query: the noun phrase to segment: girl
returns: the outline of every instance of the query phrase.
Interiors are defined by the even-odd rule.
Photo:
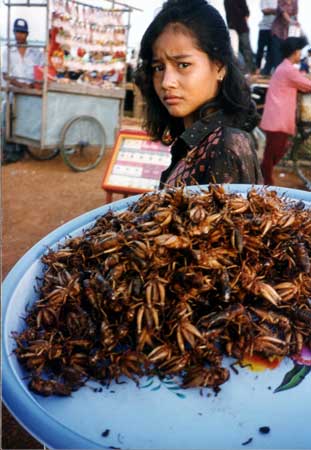
[[[140,53],[141,62],[136,73],[136,83],[140,88],[146,103],[146,128],[152,137],[171,144],[171,164],[161,175],[161,185],[224,183],[244,183],[257,184],[262,182],[260,170],[252,139],[249,133],[256,125],[258,120],[254,104],[251,100],[250,91],[245,79],[239,70],[231,48],[228,30],[219,12],[204,0],[169,0],[163,5],[162,9],[147,29],[142,39]]]

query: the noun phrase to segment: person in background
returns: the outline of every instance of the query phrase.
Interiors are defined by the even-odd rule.
[[[311,73],[311,48],[309,48],[307,52],[307,55],[302,58],[300,62],[300,71],[304,72],[308,74]]]
[[[136,69],[137,64],[137,60],[136,53],[135,49],[132,49],[130,55],[130,56],[127,61],[126,82],[132,82],[133,80],[133,76]]]
[[[311,71],[311,48],[309,48],[308,51],[307,60],[309,68],[309,74]]]
[[[277,13],[275,18],[272,24],[271,31],[271,37],[272,35],[271,44],[272,66],[273,70],[281,63],[283,59],[282,48],[282,44],[289,36],[289,29],[290,25],[298,27],[300,26],[297,19],[298,15],[298,0],[278,0]]]
[[[17,87],[33,87],[34,79],[34,65],[43,65],[44,61],[44,56],[41,49],[31,47],[27,47],[27,40],[29,32],[28,28],[28,24],[26,20],[21,18],[17,18],[14,23],[13,30],[15,36],[16,46],[10,48],[10,67],[8,70],[7,63],[8,63],[7,48],[4,49],[2,60],[2,71],[3,79],[11,85]]]
[[[2,76],[5,85],[7,82],[10,86],[20,88],[32,88],[34,85],[34,65],[43,65],[44,57],[42,50],[37,48],[27,47],[27,39],[29,31],[27,21],[21,18],[17,18],[14,23],[13,30],[15,36],[16,46],[5,48],[2,57]],[[2,130],[1,134],[2,162],[4,164],[17,161],[22,158],[27,147],[24,145],[11,144],[5,141],[5,132],[6,102],[4,101],[1,106],[1,126]],[[8,68],[8,57],[7,50],[10,49],[10,62]]]
[[[289,141],[289,137],[295,135],[296,131],[296,122],[297,92],[311,92],[311,81],[294,66],[299,63],[301,58],[301,50],[307,43],[305,38],[301,37],[290,37],[283,42],[282,49],[284,58],[283,62],[279,65],[273,74],[270,81],[266,97],[262,119],[259,127],[266,133],[266,144],[261,167],[264,178],[265,185],[273,185],[273,168],[282,158],[287,152]]]
[[[300,60],[300,65],[299,69],[300,71],[305,73],[308,74],[310,73],[310,70],[308,62],[308,57],[306,56],[304,57]]]
[[[224,4],[228,28],[234,30],[238,33],[239,39],[239,51],[244,59],[245,69],[247,73],[253,73],[255,68],[254,67],[253,54],[250,42],[248,19],[250,14],[248,6],[245,0],[224,0]]]
[[[249,133],[258,124],[258,117],[255,106],[251,99],[250,88],[238,67],[232,50],[228,29],[219,12],[204,0],[168,0],[145,32],[141,42],[140,59],[135,80],[146,102],[146,115],[145,126],[150,136],[167,144],[171,143],[171,165],[161,174],[160,187],[169,186],[216,183],[231,183],[260,184],[262,180],[260,169],[252,138]]]
[[[235,56],[238,60],[240,56],[239,49],[239,36],[236,30],[230,29],[229,28],[229,33],[231,45]]]
[[[257,49],[256,60],[256,73],[260,73],[263,75],[270,75],[272,68],[271,41],[271,30],[272,24],[276,16],[277,8],[277,0],[261,0],[261,9],[263,16],[262,20],[259,24],[259,29]],[[266,51],[265,64],[262,70],[260,71],[263,55],[264,57],[264,51]]]

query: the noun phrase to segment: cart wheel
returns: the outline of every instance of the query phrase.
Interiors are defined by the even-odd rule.
[[[296,172],[299,177],[303,182],[308,190],[311,191],[311,161],[300,160],[296,160],[298,161],[295,161],[295,168]]]
[[[311,136],[301,142],[295,149],[293,157],[294,167],[297,174],[302,181],[305,185],[307,189],[311,191]]]
[[[72,119],[67,122],[61,132],[60,146],[61,154],[66,164],[75,171],[86,171],[96,167],[103,158],[105,147],[105,130],[99,121],[93,117],[89,116],[80,116]]]
[[[48,149],[44,149],[32,147],[25,146],[25,148],[28,153],[33,159],[42,161],[45,160],[50,160],[57,156],[59,152],[59,148]]]

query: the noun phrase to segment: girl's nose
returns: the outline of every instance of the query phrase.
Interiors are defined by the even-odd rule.
[[[163,74],[161,84],[163,89],[167,90],[171,88],[173,88],[177,86],[177,79],[175,71],[171,68],[165,68],[163,72]]]

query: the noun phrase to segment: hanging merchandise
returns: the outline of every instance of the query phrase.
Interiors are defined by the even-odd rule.
[[[124,14],[130,12],[126,9],[105,9],[80,3],[72,0],[52,0],[52,9],[50,25],[49,63],[55,70],[57,82],[64,83],[78,82],[92,84],[97,86],[112,87],[123,84],[125,78],[126,66],[127,38],[129,26],[124,24]]]

